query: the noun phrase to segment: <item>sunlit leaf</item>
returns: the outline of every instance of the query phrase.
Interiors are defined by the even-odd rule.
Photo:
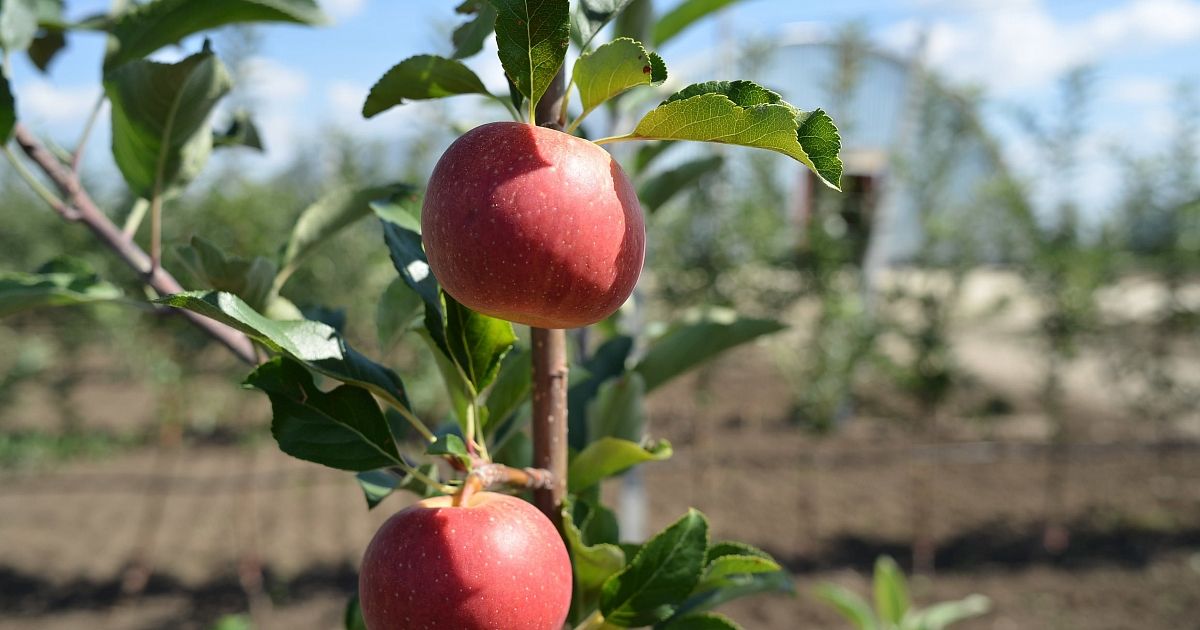
[[[641,85],[658,85],[667,78],[666,67],[656,54],[648,54],[641,43],[628,38],[618,38],[580,56],[573,68],[572,80],[579,92],[584,116],[606,101],[631,88]]]
[[[42,267],[37,273],[6,272],[0,271],[0,317],[35,308],[65,306],[116,300],[123,298],[122,292],[118,287],[102,280],[84,262],[73,259],[60,259]]]
[[[406,100],[427,100],[465,94],[491,95],[476,74],[460,61],[431,55],[418,55],[404,60],[392,68],[379,79],[371,89],[363,106],[362,116],[370,118],[393,107],[404,104]]]
[[[693,509],[683,517],[647,542],[623,571],[609,578],[603,586],[600,607],[606,622],[625,627],[645,626],[668,619],[699,581],[708,541],[708,524],[703,514]]]
[[[538,102],[561,67],[569,44],[569,0],[544,0],[534,3],[523,0],[491,0],[497,11],[495,26],[499,56],[506,75],[532,104]]]
[[[605,437],[592,442],[570,462],[568,473],[568,486],[570,492],[578,492],[588,489],[605,478],[619,474],[638,464],[651,461],[661,461],[669,458],[672,453],[670,443],[665,440],[660,440],[651,444],[643,445],[632,441]]]

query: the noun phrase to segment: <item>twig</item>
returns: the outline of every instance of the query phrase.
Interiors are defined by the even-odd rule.
[[[82,222],[110,249],[116,253],[127,265],[145,277],[145,282],[162,296],[182,292],[183,288],[175,278],[161,267],[150,273],[150,259],[146,252],[130,239],[99,209],[81,184],[77,172],[64,165],[31,133],[18,122],[13,135],[22,150],[61,191],[63,199],[46,199],[51,207],[66,220]],[[195,326],[228,348],[240,359],[249,364],[258,364],[253,342],[241,332],[206,317],[187,311],[182,311],[182,315]]]
[[[517,469],[500,464],[490,463],[475,467],[464,481],[463,485],[453,498],[453,505],[460,506],[466,504],[475,493],[488,490],[495,487],[504,486],[515,488],[540,490],[555,487],[555,478],[549,470],[533,468]]]

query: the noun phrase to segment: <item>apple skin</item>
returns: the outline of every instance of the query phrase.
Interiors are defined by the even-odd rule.
[[[431,270],[445,291],[471,310],[517,323],[544,328],[576,328],[596,323],[614,313],[630,295],[642,270],[645,251],[645,219],[634,189],[621,167],[600,146],[559,131],[513,122],[496,122],[476,127],[457,139],[441,157],[432,174],[422,208],[422,235]]]
[[[437,497],[424,500],[391,516],[379,529],[365,551],[359,579],[360,605],[368,630],[562,630],[569,609],[572,590],[572,571],[567,549],[553,524],[534,506],[516,497],[481,491],[471,496],[464,507],[451,507],[451,497]]]

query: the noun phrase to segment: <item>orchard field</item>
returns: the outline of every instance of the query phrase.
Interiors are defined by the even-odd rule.
[[[410,3],[363,0],[0,0],[0,135],[6,142],[0,177],[0,629],[599,630],[992,629],[1200,629],[1200,74],[1177,60],[1200,55],[1200,6],[1186,0],[1105,0],[1081,9],[1070,3],[851,2],[828,6],[770,0],[476,0]]]

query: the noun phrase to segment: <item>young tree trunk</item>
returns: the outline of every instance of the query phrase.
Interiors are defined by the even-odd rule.
[[[566,334],[564,330],[532,328],[533,362],[533,400],[532,431],[534,454],[534,466],[551,471],[554,481],[553,488],[535,490],[534,497],[536,506],[561,529],[561,508],[566,489],[567,465],[567,406],[568,364],[566,350]],[[563,125],[559,114],[566,86],[564,70],[560,68],[558,73],[539,102],[534,107],[537,121],[542,125],[561,130]]]

